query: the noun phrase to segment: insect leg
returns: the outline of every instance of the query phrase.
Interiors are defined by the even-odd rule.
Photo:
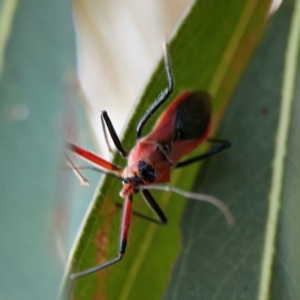
[[[144,219],[151,222],[155,223],[159,225],[164,225],[167,223],[167,219],[165,216],[165,215],[154,199],[150,192],[146,190],[142,190],[141,192],[144,200],[146,203],[156,215],[157,215],[158,219],[153,219],[155,218],[150,217],[139,212],[133,210],[132,213],[134,215]],[[119,203],[115,203],[118,208],[122,208],[124,206],[123,205]]]
[[[98,165],[103,168],[116,174],[119,175],[122,173],[122,168],[119,167],[105,160],[91,152],[84,149],[76,145],[71,143],[67,143],[67,148],[71,151],[75,153],[88,161]]]
[[[165,67],[167,75],[168,81],[168,85],[159,96],[158,98],[149,109],[148,109],[139,122],[136,129],[136,136],[138,140],[140,138],[142,134],[142,130],[149,119],[160,106],[167,100],[171,93],[172,93],[174,84],[172,71],[169,56],[168,48],[168,44],[164,42],[163,46],[164,52],[164,57]]]
[[[87,165],[77,166],[71,161],[71,164],[67,159],[67,162],[69,166],[75,173],[79,172],[79,170],[90,170],[101,173],[106,175],[111,176],[122,181],[123,179],[124,178],[120,176],[115,173],[113,173],[104,169],[99,168],[94,166]],[[85,180],[89,181],[80,173],[80,175],[84,178],[79,178],[80,181],[83,181],[83,185],[87,185],[89,184],[85,184]],[[77,173],[76,176],[78,176]],[[69,157],[68,159],[70,159]]]
[[[148,218],[148,220],[152,221],[160,225],[164,225],[167,223],[167,219],[165,215],[151,194],[148,190],[141,190],[141,192],[145,201],[156,215],[159,219],[159,220]]]
[[[208,141],[213,143],[217,143],[218,145],[211,148],[208,152],[182,162],[178,163],[175,168],[179,168],[193,163],[197,161],[203,160],[211,156],[220,152],[225,149],[229,148],[231,146],[230,142],[223,140],[213,139],[209,139]]]
[[[113,153],[113,150],[110,144],[108,139],[107,132],[104,120],[102,116],[102,114],[100,111],[100,117],[102,129],[104,135],[104,139],[107,146],[109,152],[112,153]]]
[[[71,280],[73,280],[80,277],[88,275],[108,267],[120,261],[125,253],[127,243],[130,224],[131,220],[132,204],[133,199],[132,194],[128,196],[125,199],[122,218],[121,225],[121,231],[120,236],[119,247],[118,256],[115,258],[106,262],[106,263],[100,265],[86,270],[78,273],[74,273],[70,275]]]
[[[106,123],[106,125],[108,129],[112,139],[116,148],[120,153],[123,157],[127,157],[128,155],[127,151],[125,151],[120,141],[119,137],[118,137],[111,121],[106,111],[101,111],[100,114],[102,125],[104,133],[104,137],[110,152],[112,152],[107,136],[105,126]]]

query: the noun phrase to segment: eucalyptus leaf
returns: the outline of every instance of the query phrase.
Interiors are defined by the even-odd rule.
[[[236,218],[236,225],[229,230],[225,230],[216,213],[209,207],[201,207],[196,203],[188,202],[181,225],[183,240],[182,251],[172,273],[172,278],[163,299],[299,299],[299,260],[297,254],[299,250],[299,166],[299,86],[299,62],[300,2],[296,1],[295,7],[291,2],[285,2],[273,18],[265,36],[241,80],[228,109],[225,117],[221,124],[218,136],[228,138],[234,146],[229,151],[204,163],[194,189],[215,195],[227,202]]]

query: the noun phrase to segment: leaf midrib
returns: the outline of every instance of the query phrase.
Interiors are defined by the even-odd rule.
[[[272,269],[273,261],[275,257],[276,231],[278,227],[280,204],[280,198],[282,194],[286,154],[286,149],[288,140],[288,136],[291,118],[293,98],[295,89],[296,78],[297,60],[299,55],[300,41],[300,0],[296,0],[295,8],[291,23],[291,29],[288,38],[283,79],[282,93],[280,109],[280,113],[276,138],[275,143],[275,150],[273,162],[273,169],[269,197],[269,207],[265,234],[264,250],[262,258],[261,273],[261,277],[259,289],[258,299],[263,300],[270,299],[270,287],[272,283]]]

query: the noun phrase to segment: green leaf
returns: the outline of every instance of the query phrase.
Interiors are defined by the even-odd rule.
[[[121,263],[97,273],[78,279],[70,287],[69,274],[87,269],[117,256],[118,240],[116,233],[119,229],[120,215],[114,204],[119,199],[118,194],[122,184],[114,179],[104,177],[100,190],[90,210],[74,252],[65,278],[64,287],[66,293],[71,292],[75,299],[142,299],[160,299],[168,282],[172,268],[180,249],[180,235],[178,224],[182,215],[186,200],[168,193],[154,193],[170,222],[163,228],[140,219],[133,218],[129,243],[126,255]],[[170,42],[170,53],[175,82],[173,97],[188,89],[193,90],[207,90],[213,95],[214,121],[214,132],[226,108],[230,96],[263,31],[270,1],[243,1],[233,0],[229,2],[213,1],[195,1]],[[146,110],[167,84],[163,62],[160,63],[135,109],[123,138],[125,148],[129,149],[134,145],[136,124]],[[172,185],[176,185],[184,189],[190,189],[200,164],[196,164],[183,171],[175,170],[172,176]],[[198,211],[204,209],[211,210],[208,224],[202,223],[203,228],[215,223],[217,227],[222,226],[220,230],[223,235],[233,232],[226,227],[224,217],[213,207],[208,207],[204,204],[196,203]],[[134,200],[135,210],[148,213],[138,195]],[[202,269],[202,258],[198,257],[191,269]],[[220,169],[216,165],[213,181],[221,177]],[[231,194],[219,195],[213,191],[211,194],[216,195],[226,202]],[[182,249],[188,250],[193,241],[192,237]],[[188,282],[204,280],[196,274],[195,279],[187,278]],[[113,162],[124,165],[120,157],[116,156]],[[221,159],[231,157],[231,153],[220,155]],[[216,247],[221,248],[223,244],[216,241]],[[228,176],[223,173],[224,182],[228,181]],[[149,131],[155,120],[145,129]],[[230,126],[236,126],[233,118]],[[198,153],[207,149],[202,146]],[[207,179],[212,174],[204,174]],[[199,219],[204,215],[199,212]],[[228,138],[221,133],[220,137]]]
[[[225,230],[220,222],[216,222],[216,214],[208,207],[200,207],[197,203],[189,202],[181,224],[183,240],[182,252],[173,271],[171,280],[163,299],[300,299],[299,279],[299,260],[298,256],[299,246],[299,186],[300,182],[299,163],[299,75],[300,65],[299,60],[300,2],[296,1],[295,7],[289,2],[285,2],[273,19],[271,24],[251,63],[243,76],[220,128],[218,136],[228,138],[234,146],[229,151],[204,163],[197,180],[196,189],[215,195],[228,203],[236,220],[236,225],[230,230]]]

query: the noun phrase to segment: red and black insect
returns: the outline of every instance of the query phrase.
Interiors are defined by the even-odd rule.
[[[179,168],[204,159],[230,147],[230,143],[226,141],[213,139],[207,139],[211,129],[211,100],[209,94],[204,91],[187,91],[178,96],[167,108],[157,121],[152,131],[142,138],[142,131],[146,123],[154,113],[168,98],[173,90],[173,79],[167,47],[165,43],[164,52],[165,65],[168,81],[168,86],[154,103],[146,112],[138,124],[136,130],[137,143],[129,153],[125,151],[106,111],[100,112],[104,132],[106,138],[106,125],[116,148],[121,155],[127,159],[127,166],[123,169],[74,144],[68,144],[68,149],[87,160],[101,167],[101,171],[115,176],[122,180],[123,187],[119,195],[124,199],[119,248],[117,257],[103,264],[70,276],[74,279],[101,270],[121,260],[125,252],[127,243],[132,211],[133,194],[140,191],[147,203],[157,215],[158,219],[153,219],[138,213],[136,214],[159,224],[167,224],[167,218],[147,188],[159,183],[169,182],[171,173],[174,168]],[[215,144],[208,152],[184,161],[180,161],[182,157],[188,154],[206,140]],[[223,212],[227,210],[227,215],[231,214],[226,207],[209,200],[204,200],[217,205]]]

